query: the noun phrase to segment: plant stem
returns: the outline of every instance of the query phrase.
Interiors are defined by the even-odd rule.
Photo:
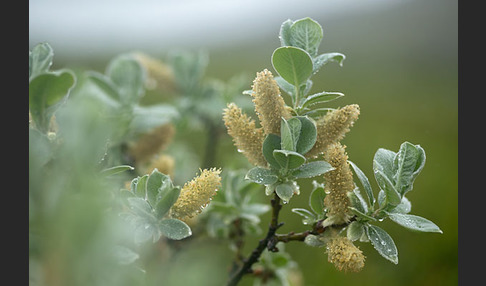
[[[232,275],[226,286],[234,286],[238,284],[238,283],[245,274],[252,273],[252,265],[257,262],[263,251],[267,248],[271,251],[278,251],[275,247],[276,240],[275,235],[276,230],[284,224],[278,222],[278,217],[280,210],[282,206],[280,203],[280,199],[275,193],[275,198],[271,200],[272,210],[272,216],[271,220],[266,237],[264,239],[260,240],[256,248],[252,252],[248,259],[246,259],[244,264]]]

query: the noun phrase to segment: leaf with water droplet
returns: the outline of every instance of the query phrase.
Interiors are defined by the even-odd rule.
[[[422,217],[414,215],[398,213],[389,213],[389,218],[396,223],[410,230],[424,232],[433,232],[442,233],[441,229],[435,224],[431,221]]]
[[[371,224],[366,224],[365,228],[369,238],[372,244],[379,254],[388,260],[394,263],[394,264],[398,264],[398,251],[394,242],[390,235],[386,231],[379,227]]]
[[[159,228],[163,235],[173,240],[180,240],[189,236],[193,234],[189,226],[185,223],[184,222],[177,219],[162,219],[159,224]]]

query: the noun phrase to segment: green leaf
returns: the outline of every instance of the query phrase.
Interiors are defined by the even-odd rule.
[[[373,225],[367,224],[366,230],[369,238],[372,244],[379,254],[388,260],[394,263],[394,264],[398,264],[398,251],[394,242],[390,235],[385,231],[379,227]]]
[[[398,205],[394,208],[389,211],[393,213],[398,213],[405,214],[410,212],[411,210],[411,202],[404,196],[403,196],[400,204]]]
[[[272,57],[272,65],[279,75],[289,83],[297,87],[299,87],[303,83],[305,83],[312,73],[313,67],[311,56],[304,50],[296,47],[287,46],[278,48],[273,52]]]
[[[306,158],[297,152],[284,150],[273,150],[273,155],[276,160],[281,167],[287,170],[289,170],[297,168],[304,164],[306,160]]]
[[[396,183],[396,189],[403,195],[409,191],[413,188],[413,182],[418,174],[424,166],[425,162],[425,153],[423,149],[408,142],[404,142],[400,147],[399,151],[396,156],[394,162],[394,179]]]
[[[310,119],[306,116],[296,116],[297,119],[300,120],[301,125],[300,132],[296,146],[296,151],[303,155],[307,153],[314,145],[316,141],[317,137],[317,131],[315,123]]]
[[[348,194],[347,194],[350,200],[352,206],[354,207],[361,212],[365,214],[369,213],[368,212],[368,206],[367,204],[361,195],[358,188],[355,188],[352,192],[348,192]]]
[[[374,206],[375,200],[372,189],[370,183],[368,179],[362,170],[354,163],[348,160],[359,180],[367,196],[368,202],[370,206]]]
[[[317,22],[308,17],[295,21],[291,26],[290,29],[290,46],[298,47],[308,52],[312,56],[316,56],[318,51],[319,46],[323,37],[323,31],[321,25]]]
[[[166,181],[170,181],[170,178],[166,175],[160,172],[156,169],[154,169],[147,179],[146,188],[146,194],[148,202],[154,207],[157,203],[157,197],[162,186]]]
[[[299,139],[300,134],[301,124],[300,120],[294,117],[287,120],[283,118],[281,120],[281,149],[291,151],[296,151],[296,146]]]
[[[394,206],[398,205],[401,201],[401,196],[395,188],[395,187],[388,177],[380,170],[375,170],[374,175],[375,173],[375,178],[377,182],[381,189],[385,191],[386,202]]]
[[[120,100],[120,95],[117,87],[110,78],[106,75],[93,71],[88,71],[87,74],[87,78],[100,88],[104,93],[105,94],[109,96],[109,97],[118,101]]]
[[[162,234],[168,238],[174,240],[180,240],[192,235],[192,232],[190,228],[187,224],[180,220],[171,218],[172,219],[165,219],[161,220],[159,224],[159,228]]]
[[[275,172],[271,170],[259,167],[255,167],[251,169],[250,169],[247,174],[246,173],[245,179],[247,179],[258,184],[265,185],[273,184],[273,183],[277,182],[278,178],[278,177]]]
[[[132,250],[126,247],[118,245],[116,245],[115,247],[114,245],[113,253],[118,262],[119,263],[123,265],[127,265],[132,263],[139,258],[138,254]]]
[[[320,236],[310,234],[305,237],[304,242],[307,245],[313,247],[321,247],[326,245],[326,244],[322,239],[321,241]]]
[[[315,186],[314,190],[311,193],[309,199],[309,205],[314,212],[319,215],[325,214],[324,213],[324,207],[325,209],[324,200],[326,194],[323,187],[319,186]]]
[[[124,172],[128,170],[134,170],[134,167],[127,165],[118,165],[120,166],[116,166],[109,168],[107,168],[101,171],[101,174],[105,176],[108,176]]]
[[[351,206],[347,208],[360,219],[362,220],[360,221],[376,221],[377,219],[359,210],[355,207],[351,207]]]
[[[151,238],[153,242],[155,242],[159,240],[161,234],[160,231],[157,226],[156,222],[152,220],[140,219],[138,219],[134,221],[136,225],[134,231],[134,239],[136,244],[139,244],[145,242]]]
[[[396,154],[395,152],[386,149],[380,148],[379,148],[375,154],[374,156],[373,163],[373,170],[381,170],[392,183],[394,173],[393,170],[393,164]]]
[[[294,187],[289,183],[280,183],[282,184],[278,184],[275,189],[276,194],[285,202],[288,202],[293,195],[294,193]]]
[[[48,72],[52,64],[53,60],[54,53],[52,47],[47,43],[40,43],[35,46],[29,53],[29,82],[37,76],[43,73]]]
[[[279,150],[281,147],[281,140],[280,136],[273,134],[268,134],[265,139],[263,143],[262,150],[263,155],[266,160],[270,165],[272,167],[276,169],[280,169],[280,165],[276,160],[273,155],[273,151],[275,150]]]
[[[439,227],[431,221],[422,217],[414,215],[399,213],[388,213],[390,219],[396,223],[406,228],[414,231],[425,232],[433,232],[442,233]]]
[[[281,46],[290,46],[291,44],[291,39],[290,41],[291,33],[290,28],[294,22],[292,20],[288,19],[289,20],[284,21],[281,26],[280,28],[279,37],[281,44]]]
[[[291,98],[292,100],[292,104],[296,103],[295,102],[295,86],[289,83],[284,79],[280,76],[275,76],[274,79],[277,83],[281,90],[282,90],[288,94]]]
[[[337,62],[341,67],[345,58],[346,58],[344,54],[334,52],[332,53],[327,53],[321,54],[313,58],[313,74],[317,73],[320,69],[321,67],[330,62]]]
[[[292,173],[293,176],[297,178],[311,178],[325,173],[335,169],[328,162],[324,161],[314,161],[309,163],[301,165],[299,168],[295,169]]]
[[[304,99],[301,104],[301,108],[308,108],[311,106],[322,103],[329,102],[344,96],[344,94],[339,92],[321,92],[309,96]]]
[[[128,104],[137,103],[144,92],[144,86],[146,78],[146,72],[139,63],[139,62],[129,55],[122,54],[111,60],[107,67],[106,73],[111,80],[116,86],[120,95],[120,99],[123,103]]]
[[[130,208],[137,216],[151,220],[155,218],[152,213],[152,209],[150,205],[147,201],[142,198],[136,197],[129,197],[131,198],[127,198],[128,203]]]
[[[317,218],[313,213],[306,209],[300,208],[292,208],[291,211],[305,218],[302,221],[304,225],[307,225],[312,224],[317,221]]]
[[[177,200],[180,194],[180,189],[181,188],[172,186],[172,183],[166,185],[166,188],[162,187],[157,197],[157,202],[155,206],[155,212],[158,219],[162,219]]]
[[[47,132],[51,117],[60,103],[62,99],[67,97],[75,82],[74,74],[70,71],[64,70],[54,73],[43,73],[34,78],[29,84],[29,109],[37,128],[43,133]]]
[[[351,240],[351,241],[355,241],[361,238],[362,237],[364,232],[365,232],[365,228],[363,223],[357,221],[353,221],[347,228],[347,238]]]
[[[145,200],[146,196],[146,186],[149,175],[147,174],[146,174],[141,177],[138,177],[136,182],[134,191],[138,197],[144,198]]]

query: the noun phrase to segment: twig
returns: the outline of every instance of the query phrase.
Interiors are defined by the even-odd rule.
[[[280,199],[276,194],[275,198],[271,200],[272,210],[272,216],[268,231],[266,236],[264,239],[260,240],[258,245],[252,252],[248,259],[246,259],[244,264],[232,275],[226,286],[234,286],[238,284],[238,283],[245,274],[252,273],[252,265],[257,262],[263,251],[267,248],[272,251],[277,251],[275,246],[276,242],[275,235],[276,230],[284,224],[282,223],[278,223],[278,216],[281,208]]]

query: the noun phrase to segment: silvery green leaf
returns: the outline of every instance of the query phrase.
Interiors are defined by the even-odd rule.
[[[190,228],[187,224],[180,220],[171,218],[172,219],[164,219],[159,222],[159,228],[162,234],[168,238],[174,240],[180,240],[192,235],[192,232]]]
[[[359,180],[367,196],[368,202],[370,206],[374,206],[375,200],[371,186],[371,185],[368,179],[364,173],[356,164],[351,161],[347,160],[353,169]]]
[[[281,147],[281,140],[280,136],[273,134],[268,134],[265,139],[263,143],[262,150],[263,155],[265,159],[270,165],[272,167],[276,169],[280,169],[280,165],[276,160],[273,155],[273,151],[275,150],[279,150]]]
[[[400,204],[398,205],[394,208],[389,211],[391,213],[399,213],[406,214],[410,212],[411,210],[411,202],[404,196],[403,196]]]
[[[291,211],[303,217],[304,217],[303,221],[303,224],[308,225],[313,223],[317,221],[317,217],[311,212],[305,209],[301,208],[292,208]]]
[[[281,183],[277,185],[275,189],[276,194],[285,202],[288,202],[290,199],[294,194],[294,186],[288,183]]]
[[[408,191],[412,190],[414,181],[419,172],[421,171],[425,163],[425,154],[424,150],[420,146],[412,144],[408,142],[404,142],[400,147],[399,151],[396,156],[394,162],[393,168],[395,172],[393,179],[396,183],[396,189],[403,195]]]
[[[136,197],[130,197],[132,198],[127,198],[128,203],[130,208],[137,216],[142,217],[149,219],[155,219],[154,215],[153,217],[152,209],[148,202],[142,198]]]
[[[147,199],[149,203],[154,207],[157,203],[157,197],[161,188],[165,184],[170,180],[169,176],[166,175],[160,172],[156,169],[154,169],[147,179],[146,188]]]
[[[320,247],[325,246],[325,242],[323,242],[320,238],[319,240],[319,236],[314,235],[310,234],[305,237],[304,242],[305,244],[310,246],[313,247]]]
[[[367,214],[362,212],[356,208],[351,206],[347,208],[361,220],[364,221],[376,221],[377,219]]]
[[[408,229],[416,231],[425,232],[432,232],[443,233],[438,226],[429,220],[419,216],[407,214],[399,213],[388,213],[390,219],[400,225]]]
[[[394,242],[390,235],[386,231],[381,228],[377,226],[368,224],[366,228],[367,234],[372,244],[379,254],[388,260],[394,263],[394,264],[398,264],[398,251]]]
[[[124,246],[116,245],[115,245],[113,250],[113,254],[119,263],[123,265],[127,265],[132,263],[139,258],[138,254],[132,250]]]
[[[309,205],[314,212],[319,215],[323,215],[325,206],[324,203],[324,199],[326,195],[326,194],[323,187],[319,186],[315,186],[309,197]]]
[[[319,23],[308,17],[300,19],[292,23],[290,27],[290,45],[301,48],[306,51],[312,56],[316,56],[320,44],[323,37],[323,31],[321,26]]]
[[[299,131],[299,135],[297,136],[296,149],[297,152],[303,155],[307,153],[314,145],[317,139],[317,130],[315,125],[314,120],[306,116],[296,116],[297,119],[300,120],[301,126]]]
[[[52,47],[47,43],[40,43],[35,46],[29,53],[29,81],[41,74],[48,71],[52,64],[54,53]]]
[[[330,62],[337,62],[341,67],[343,64],[343,62],[345,58],[346,58],[344,54],[335,52],[331,52],[333,53],[327,53],[321,54],[313,58],[313,74],[317,73],[320,69],[321,67]]]
[[[313,67],[312,59],[309,53],[304,50],[300,48],[289,46],[284,46],[276,49],[273,53],[271,59],[272,64],[277,73],[289,83],[297,87],[306,82],[311,75],[312,75]]]
[[[322,161],[312,161],[314,162],[307,163],[302,165],[298,168],[293,171],[292,175],[297,178],[311,178],[325,173],[335,169],[328,162]]]
[[[298,153],[293,151],[281,150],[273,150],[273,155],[275,159],[282,168],[289,170],[295,169],[299,167],[303,164],[305,163],[306,159],[305,157]]]
[[[297,143],[299,139],[300,135],[301,125],[301,121],[294,117],[287,120],[283,118],[281,120],[281,149],[289,151],[296,151]]]
[[[275,76],[274,79],[277,83],[277,84],[280,88],[282,90],[288,94],[291,98],[292,100],[292,104],[296,103],[295,102],[295,86],[289,83],[284,79],[280,76]]]
[[[374,173],[375,177],[376,180],[381,189],[385,191],[386,202],[394,206],[398,205],[401,201],[401,197],[399,193],[396,189],[394,185],[386,175],[381,170],[377,169]]]
[[[396,155],[396,153],[387,149],[379,148],[375,154],[373,160],[373,171],[379,170],[383,172],[390,181],[394,182],[393,179],[394,172],[393,171],[394,160]]]
[[[331,101],[341,97],[345,95],[344,94],[339,92],[321,92],[319,93],[313,94],[307,97],[303,100],[301,104],[301,108],[307,108],[314,105]]]
[[[265,185],[273,184],[273,183],[277,182],[278,178],[277,174],[272,170],[263,168],[261,167],[255,167],[251,169],[250,169],[247,174],[246,173],[245,179],[247,179],[258,184]]]
[[[127,165],[120,165],[109,168],[103,169],[101,172],[102,175],[107,176],[113,175],[116,174],[121,173],[128,170],[134,170],[134,167]]]
[[[357,221],[353,221],[347,228],[347,238],[351,240],[351,241],[355,241],[361,238],[362,237],[365,230],[363,223]]]
[[[358,188],[356,187],[352,192],[348,192],[348,198],[350,199],[351,205],[361,212],[362,213],[367,214],[368,212],[368,206],[364,199],[362,197],[360,193]]]
[[[137,103],[144,92],[144,86],[146,78],[146,71],[142,67],[137,60],[135,60],[132,56],[123,54],[118,56],[111,60],[107,67],[106,73],[116,86],[119,92],[121,101],[124,103],[129,104]]]
[[[157,216],[158,219],[162,219],[172,206],[177,200],[180,194],[180,188],[171,186],[171,187],[162,188],[157,197],[157,202],[155,206],[155,212]]]
[[[294,23],[292,20],[288,19],[287,20],[283,22],[280,28],[279,37],[281,44],[281,46],[287,46],[291,45],[290,39],[291,35],[290,29],[293,23]]]

